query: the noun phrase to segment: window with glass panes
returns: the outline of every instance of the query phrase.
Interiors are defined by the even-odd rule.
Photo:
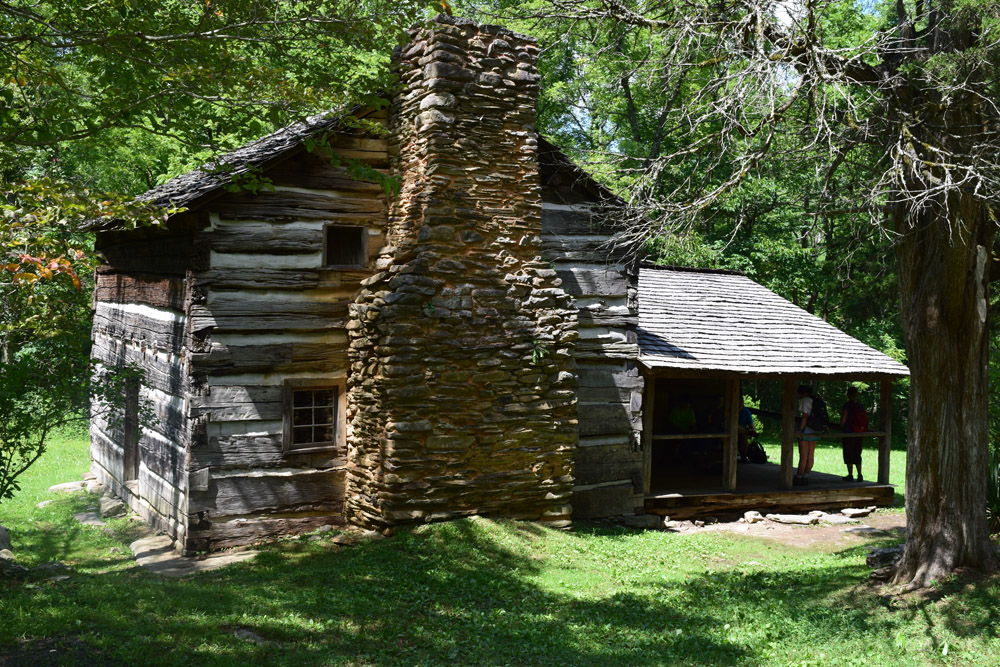
[[[291,435],[288,445],[288,449],[297,449],[337,445],[337,431],[339,400],[339,387],[327,387],[325,388],[291,388]]]

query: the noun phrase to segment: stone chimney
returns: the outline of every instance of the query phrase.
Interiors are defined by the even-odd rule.
[[[575,367],[572,354],[577,333],[576,310],[553,271],[540,257],[541,207],[535,123],[538,84],[536,40],[501,28],[443,16],[412,32],[412,44],[396,54],[401,85],[390,111],[390,148],[393,170],[403,186],[390,211],[387,243],[373,275],[352,304],[349,328],[351,369],[348,381],[349,460],[346,514],[352,523],[379,526],[479,514],[558,522],[568,521],[577,432]]]

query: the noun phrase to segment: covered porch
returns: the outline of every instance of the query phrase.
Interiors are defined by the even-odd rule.
[[[641,267],[639,279],[639,323],[640,367],[645,379],[642,446],[644,510],[677,518],[730,511],[757,510],[806,510],[892,503],[894,490],[889,483],[892,381],[909,373],[905,367],[741,275],[729,273]],[[798,445],[798,385],[819,382],[863,382],[877,391],[873,421],[864,438],[877,441],[877,472],[865,481],[845,482],[840,475],[813,472],[808,486],[793,486]],[[766,381],[781,387],[776,402],[762,411],[777,417],[780,424],[780,460],[762,464],[738,463],[738,417],[742,404],[741,383],[749,380]],[[839,400],[829,400],[831,431],[810,436],[824,441],[841,441]]]

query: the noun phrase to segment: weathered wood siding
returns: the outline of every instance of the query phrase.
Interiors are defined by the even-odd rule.
[[[303,454],[282,451],[282,393],[285,380],[299,378],[343,380],[347,372],[346,311],[361,283],[373,269],[334,270],[323,267],[324,226],[331,223],[366,227],[369,267],[385,241],[386,198],[379,184],[357,180],[320,156],[304,150],[262,172],[270,186],[257,193],[226,193],[205,206],[209,222],[194,238],[202,259],[191,274],[192,296],[190,314],[192,391],[187,412],[193,428],[188,463],[190,529],[187,550],[214,549],[343,522],[346,452],[337,449]],[[386,143],[381,139],[335,134],[329,144],[340,157],[354,158],[381,170],[389,164]]]
[[[119,421],[96,411],[90,423],[92,470],[104,486],[127,501],[150,524],[182,539],[186,533],[188,494],[186,463],[188,424],[184,399],[189,384],[185,346],[187,289],[185,279],[191,255],[193,236],[185,228],[191,222],[180,219],[173,230],[146,230],[129,233],[105,232],[98,235],[97,247],[108,263],[98,269],[94,296],[93,357],[107,368],[133,364],[145,372],[139,388],[139,399],[152,407],[153,419],[141,429],[138,440],[139,466],[137,479],[126,484],[124,469],[124,431]]]
[[[641,437],[643,380],[635,364],[638,354],[635,329],[637,322],[636,291],[622,254],[609,245],[614,230],[596,204],[600,196],[580,174],[545,161],[543,153],[542,174],[542,224],[543,256],[550,261],[562,280],[562,287],[575,297],[578,310],[579,339],[574,352],[579,376],[578,404],[579,438],[575,461],[575,483],[572,503],[574,518],[588,518],[632,514],[643,506],[643,491]]]

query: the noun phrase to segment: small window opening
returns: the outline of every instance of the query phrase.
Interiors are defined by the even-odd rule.
[[[325,266],[365,267],[367,258],[367,228],[360,226],[347,226],[329,225],[325,227],[324,262]]]
[[[338,426],[340,394],[340,387],[291,389],[291,431],[287,449],[306,449],[335,446],[338,441],[339,430]]]

